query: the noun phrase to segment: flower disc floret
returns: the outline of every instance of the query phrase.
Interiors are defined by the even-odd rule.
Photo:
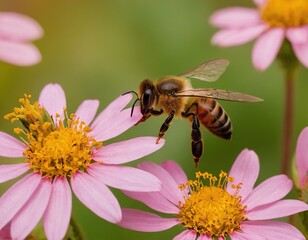
[[[30,104],[30,96],[25,94],[25,98],[19,100],[23,106],[14,109],[14,112],[7,115],[4,117],[7,119],[11,118],[12,121],[20,120],[25,128],[15,128],[15,133],[26,136],[22,138],[28,147],[23,154],[26,158],[26,162],[30,164],[30,169],[34,171],[40,172],[42,176],[47,176],[53,179],[56,176],[70,177],[79,170],[84,171],[88,165],[92,162],[92,156],[93,150],[101,147],[101,143],[98,143],[94,138],[87,136],[91,129],[82,122],[75,118],[74,113],[69,116],[66,113],[66,119],[62,120],[58,114],[55,119],[58,124],[54,124],[46,110],[37,103]]]
[[[238,194],[240,186],[234,186],[235,190],[234,194],[232,195],[226,191],[226,183],[234,180],[228,177],[226,173],[221,172],[218,179],[214,176],[208,173],[203,173],[197,172],[196,177],[197,179],[193,181],[191,180],[179,187],[182,189],[189,188],[189,194],[185,196],[185,202],[179,204],[180,211],[179,214],[179,218],[183,225],[189,229],[193,229],[200,234],[206,234],[213,237],[224,237],[235,231],[239,231],[241,224],[245,219],[245,208],[241,203],[241,198]],[[210,182],[209,186],[204,185],[204,179]]]
[[[286,27],[284,28],[293,27],[297,27],[302,26],[308,24],[308,7],[307,0],[268,0],[267,4],[261,8],[261,13],[262,19],[266,22],[272,27]]]

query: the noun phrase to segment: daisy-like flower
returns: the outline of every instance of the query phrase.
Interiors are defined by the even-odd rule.
[[[252,57],[253,64],[257,70],[265,70],[273,61],[277,55],[285,37],[291,44],[294,52],[299,61],[306,67],[308,67],[308,7],[307,0],[253,0],[257,7],[256,9],[241,7],[232,7],[219,10],[211,16],[210,21],[213,25],[222,29],[212,37],[212,43],[222,47],[234,46],[243,44],[257,38],[256,42],[253,48]]]
[[[224,239],[228,236],[233,240],[264,239],[305,240],[304,236],[294,227],[288,223],[271,220],[308,210],[308,205],[298,200],[281,200],[292,189],[292,182],[286,175],[278,175],[266,180],[254,188],[259,171],[259,161],[257,155],[252,151],[246,149],[242,151],[234,163],[228,177],[227,173],[221,172],[218,179],[209,173],[196,173],[196,180],[188,180],[182,169],[174,161],[167,161],[160,165],[152,163],[143,163],[138,166],[162,180],[162,188],[160,192],[139,193],[124,191],[128,196],[142,202],[154,210],[173,215],[169,218],[161,217],[155,214],[133,209],[122,209],[123,217],[119,225],[129,229],[146,232],[153,232],[166,230],[176,225],[183,225],[184,230],[172,240],[194,240]],[[205,182],[209,182],[208,186]]]
[[[30,96],[26,95],[19,100],[22,106],[14,108],[14,112],[4,116],[14,122],[18,120],[22,123],[23,128],[15,128],[14,132],[18,134],[22,142],[3,132],[0,132],[0,156],[12,158],[25,157],[24,163],[5,165],[0,165],[0,183],[15,178],[27,172],[29,173],[7,190],[0,198],[0,231],[7,223],[11,222],[11,238],[16,239],[24,239],[42,218],[45,232],[48,240],[63,239],[67,230],[71,214],[72,202],[72,196],[71,189],[80,201],[97,215],[112,223],[118,223],[122,217],[121,209],[116,198],[106,185],[121,189],[133,191],[159,191],[161,187],[161,181],[148,172],[135,168],[119,165],[145,156],[161,148],[165,142],[155,145],[155,137],[141,137],[110,144],[106,146],[101,142],[117,136],[132,126],[141,118],[141,114],[136,112],[132,118],[130,114],[130,109],[122,110],[133,97],[129,95],[121,96],[114,101],[93,120],[99,104],[98,100],[86,100],[78,108],[75,114],[68,115],[66,109],[66,101],[64,92],[58,84],[49,84],[42,90],[38,102],[30,104]]]
[[[36,21],[29,17],[21,14],[10,12],[0,12],[0,60],[16,65],[23,66],[28,66],[36,64],[41,61],[41,55],[39,51],[30,41],[32,41],[41,38],[43,34],[43,31],[41,27]]]

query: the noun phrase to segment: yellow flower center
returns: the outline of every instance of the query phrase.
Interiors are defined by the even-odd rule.
[[[179,218],[183,225],[189,229],[193,229],[199,234],[206,234],[212,237],[225,237],[235,231],[240,231],[242,221],[245,220],[245,212],[246,206],[241,205],[241,196],[237,195],[241,185],[233,186],[234,190],[235,189],[232,195],[226,191],[227,182],[232,182],[233,180],[225,172],[221,172],[218,180],[213,174],[196,172],[196,177],[197,179],[193,181],[191,180],[179,187],[183,191],[185,202],[179,204],[180,211],[179,214]],[[209,181],[209,186],[204,186],[204,180]],[[187,189],[189,189],[189,193],[187,195]]]
[[[262,19],[266,22],[272,27],[286,27],[284,28],[304,26],[308,24],[308,4],[307,0],[268,0],[266,5],[260,9],[261,13]]]
[[[26,137],[21,137],[28,147],[23,153],[26,158],[26,162],[30,164],[30,169],[34,171],[40,172],[42,176],[47,176],[51,178],[59,176],[69,177],[78,170],[84,171],[91,162],[93,150],[100,148],[103,144],[96,142],[94,138],[87,136],[91,129],[84,122],[80,122],[74,115],[68,116],[65,109],[66,119],[62,121],[58,115],[55,120],[56,125],[47,111],[36,102],[32,105],[30,102],[30,95],[25,95],[25,98],[22,98],[18,101],[23,105],[19,108],[14,108],[14,112],[6,115],[5,118],[14,122],[19,119],[23,125],[23,128],[15,128],[14,132],[20,135],[22,134]]]

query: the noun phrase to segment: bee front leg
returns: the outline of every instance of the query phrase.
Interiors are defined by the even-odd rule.
[[[160,129],[160,131],[157,138],[156,143],[157,145],[159,141],[162,137],[163,137],[165,132],[167,131],[174,116],[175,112],[173,111],[171,111],[171,112],[162,125]]]
[[[162,108],[161,110],[155,110],[153,109],[149,112],[144,114],[140,120],[135,124],[135,126],[142,122],[146,121],[151,115],[153,115],[157,116],[162,114],[163,112]]]

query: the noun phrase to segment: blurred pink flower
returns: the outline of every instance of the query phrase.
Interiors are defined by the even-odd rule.
[[[210,23],[222,29],[212,37],[212,43],[222,47],[234,46],[243,44],[257,38],[256,42],[253,48],[252,57],[253,64],[257,70],[265,70],[273,61],[276,57],[281,47],[282,43],[285,37],[291,44],[295,55],[304,66],[308,68],[308,5],[306,0],[294,0],[290,1],[272,0],[253,0],[257,7],[256,9],[241,7],[231,7],[219,10],[210,17]]]
[[[36,21],[29,17],[21,14],[10,12],[0,12],[0,60],[13,64],[21,66],[28,66],[36,64],[41,61],[41,55],[38,49],[32,44],[29,42],[41,38],[43,34],[43,31],[41,27]]]
[[[161,181],[148,172],[135,168],[119,165],[138,159],[163,147],[164,141],[159,144],[155,144],[156,137],[141,137],[102,146],[102,141],[108,140],[121,134],[135,124],[141,117],[140,111],[135,111],[134,116],[130,116],[130,109],[122,110],[132,98],[130,94],[117,98],[98,115],[96,119],[92,122],[99,106],[98,100],[86,100],[78,108],[75,115],[68,115],[66,111],[66,100],[64,92],[58,84],[48,84],[41,92],[38,103],[30,104],[30,95],[19,100],[23,106],[19,108],[14,108],[14,112],[5,116],[13,121],[20,120],[25,128],[21,129],[14,129],[15,133],[25,135],[22,142],[3,132],[0,132],[0,156],[15,158],[25,157],[25,163],[5,165],[0,165],[0,182],[4,182],[22,175],[30,170],[31,171],[3,194],[0,199],[0,230],[9,222],[11,222],[11,235],[13,239],[24,239],[42,218],[46,235],[49,240],[62,239],[67,231],[71,214],[72,202],[71,188],[79,200],[97,215],[113,223],[118,223],[122,217],[121,209],[116,198],[106,185],[121,189],[133,191],[159,191],[161,187]]]
[[[119,225],[125,228],[145,232],[154,232],[166,230],[176,225],[180,225],[187,228],[172,240],[209,240],[216,236],[221,240],[228,236],[233,240],[254,239],[265,239],[304,240],[305,238],[297,229],[288,223],[270,220],[287,216],[300,212],[308,210],[308,205],[298,200],[281,200],[292,189],[292,182],[286,175],[279,175],[269,178],[253,189],[259,173],[259,161],[257,155],[252,151],[246,149],[242,151],[235,161],[229,174],[228,183],[221,177],[215,180],[212,175],[207,175],[211,186],[205,186],[202,182],[188,181],[185,174],[178,164],[172,161],[163,162],[160,166],[150,162],[140,164],[139,168],[155,175],[162,181],[162,191],[156,192],[140,193],[125,191],[128,196],[145,204],[154,210],[175,216],[171,218],[161,217],[155,214],[133,209],[122,209],[123,217]],[[178,188],[184,183],[188,183],[194,187]]]
[[[308,188],[308,127],[306,127],[301,132],[297,142],[296,151],[296,163],[299,179],[299,186],[301,189]]]

